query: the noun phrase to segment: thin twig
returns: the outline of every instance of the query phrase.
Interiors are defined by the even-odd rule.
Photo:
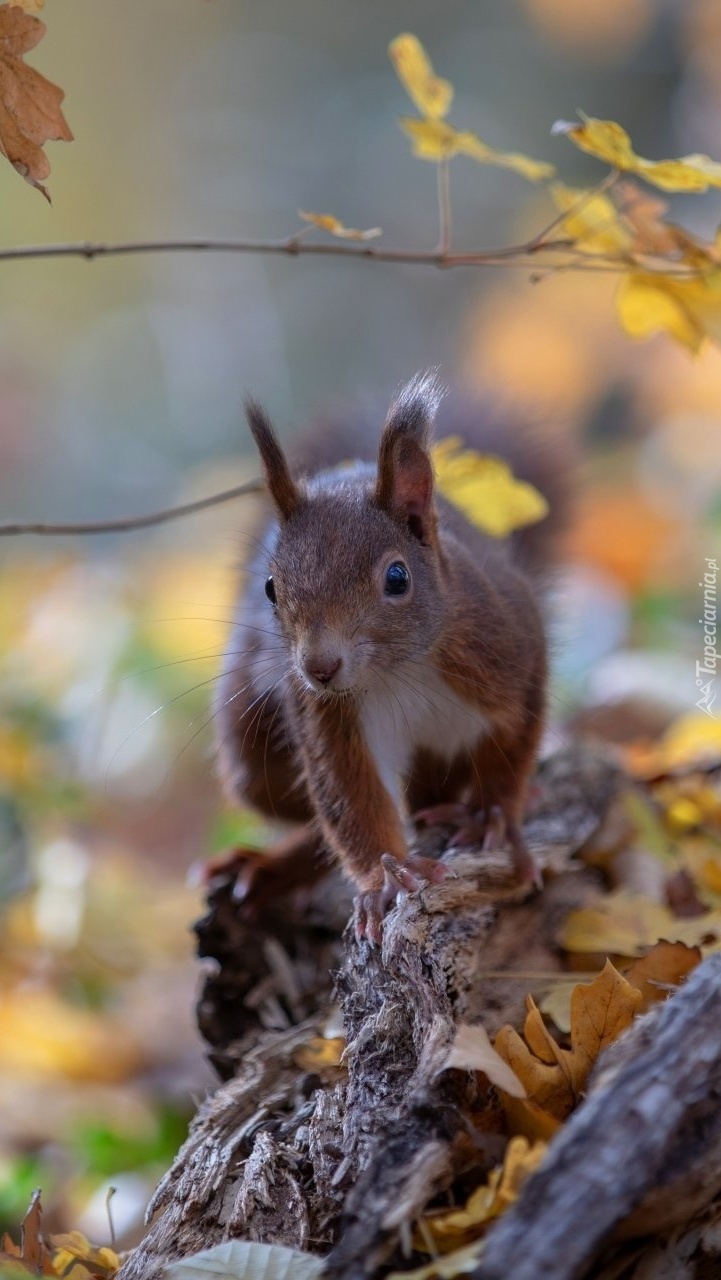
[[[568,239],[548,240],[549,230],[570,215],[568,211],[531,239],[521,244],[492,249],[442,253],[436,250],[385,249],[365,244],[301,242],[296,235],[281,241],[198,239],[104,243],[88,242],[22,246],[0,250],[0,262],[19,260],[78,257],[88,260],[104,257],[191,252],[256,254],[260,255],[340,257],[384,263],[429,266],[446,269],[457,267],[506,267],[527,268],[543,254],[574,253],[574,242]],[[633,264],[649,273],[676,278],[703,278],[704,271],[692,271],[682,264],[671,264],[663,258],[642,265],[625,257],[603,257],[576,251],[572,263],[566,264],[566,269],[577,269],[585,272],[603,270],[625,274]]]
[[[443,157],[437,164],[438,201],[439,223],[439,238],[437,252],[439,256],[445,259],[450,252],[452,239],[452,216],[450,192],[450,166],[448,157]]]
[[[122,532],[153,526],[195,513],[249,494],[263,491],[265,485],[259,480],[251,480],[233,488],[193,502],[143,515],[108,521],[55,524],[36,522],[24,522],[0,523],[0,536],[13,536],[23,534],[52,535],[80,535]]]

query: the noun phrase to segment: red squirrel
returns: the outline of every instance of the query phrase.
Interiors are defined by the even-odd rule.
[[[408,852],[407,818],[451,820],[459,828],[454,843],[479,846],[505,837],[520,879],[538,884],[538,875],[520,832],[525,794],[544,724],[547,658],[539,564],[547,557],[549,536],[523,532],[502,544],[488,537],[436,493],[429,438],[441,397],[435,377],[427,374],[414,377],[391,404],[378,444],[377,463],[351,462],[300,476],[293,472],[262,406],[249,400],[246,415],[261,459],[274,512],[261,529],[257,550],[244,576],[217,703],[221,770],[234,797],[268,816],[297,826],[255,863],[255,875],[269,891],[318,878],[328,853],[336,857],[355,884],[354,916],[356,937],[379,942],[384,914],[398,892],[444,878],[444,864]],[[481,409],[465,406],[465,422],[452,424],[469,447],[508,455],[505,425],[485,421]],[[310,454],[343,458],[346,442],[315,437]],[[560,487],[552,458],[544,459],[535,445],[546,490]]]

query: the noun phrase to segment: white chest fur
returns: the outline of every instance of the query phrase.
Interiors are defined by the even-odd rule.
[[[427,748],[448,761],[472,748],[488,730],[489,722],[480,709],[465,702],[432,668],[422,669],[417,664],[388,673],[362,696],[361,720],[365,739],[384,785],[398,805],[399,801],[399,781],[407,774],[414,752],[420,748]]]

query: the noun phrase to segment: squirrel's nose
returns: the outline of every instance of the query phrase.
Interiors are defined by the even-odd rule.
[[[323,685],[328,685],[340,669],[342,662],[341,657],[325,655],[311,655],[306,657],[304,665],[308,675]]]

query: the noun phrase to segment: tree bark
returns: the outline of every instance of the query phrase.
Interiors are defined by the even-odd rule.
[[[400,899],[387,918],[381,951],[342,935],[352,894],[339,872],[308,891],[276,902],[252,923],[233,896],[233,878],[220,877],[211,884],[208,915],[197,926],[200,954],[213,960],[198,1006],[199,1023],[224,1084],[201,1107],[181,1151],[156,1192],[148,1214],[158,1214],[142,1243],[122,1268],[118,1280],[153,1280],[165,1263],[233,1237],[284,1244],[326,1255],[326,1274],[334,1280],[380,1276],[409,1257],[411,1224],[431,1202],[480,1182],[499,1161],[507,1139],[494,1089],[475,1073],[439,1070],[459,1022],[482,1023],[491,1036],[503,1023],[521,1024],[524,997],[538,975],[561,971],[556,932],[565,915],[595,894],[601,881],[575,854],[600,827],[618,788],[618,774],[605,760],[576,750],[551,757],[538,771],[536,800],[523,832],[548,880],[541,894],[516,887],[507,853],[446,852],[443,858],[456,877]],[[544,1169],[529,1182],[517,1206],[490,1232],[479,1276],[581,1276],[607,1250],[621,1221],[647,1231],[642,1209],[666,1232],[672,1224],[669,1207],[684,1203],[684,1219],[711,1200],[721,1184],[721,1144],[716,1181],[717,1096],[713,1073],[721,1053],[719,996],[707,990],[702,968],[684,993],[640,1024],[619,1047],[609,1054],[592,1095],[555,1140]],[[596,1200],[589,1230],[563,1208],[561,1226],[554,1220],[555,1255],[542,1253],[559,1198],[560,1175],[576,1215]],[[526,1251],[525,1233],[537,1231],[535,1270],[506,1264],[504,1250]],[[691,1058],[686,1060],[678,1027],[689,1027],[695,1015],[707,1030],[689,1040]],[[340,1065],[322,1051],[343,1026],[347,1047]],[[428,833],[420,852],[442,851],[444,833]],[[568,1271],[558,1269],[565,1237],[572,1238]],[[682,1171],[683,1196],[663,1161]],[[624,1175],[615,1212],[610,1207],[618,1174]],[[643,1063],[650,1053],[656,1066],[648,1078]],[[615,1136],[604,1143],[612,1116]],[[638,1137],[639,1158],[628,1154]]]

